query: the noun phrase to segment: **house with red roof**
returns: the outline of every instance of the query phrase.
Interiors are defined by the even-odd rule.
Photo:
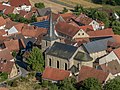
[[[98,79],[99,82],[103,84],[107,82],[105,81],[109,81],[108,80],[113,78],[112,74],[105,72],[101,70],[98,70],[94,68],[86,66],[82,66],[79,72],[78,78],[77,82],[78,81],[79,84],[81,82],[88,78],[94,78]]]
[[[12,78],[18,75],[18,71],[16,66],[14,60],[13,56],[11,55],[9,49],[5,48],[7,49],[2,49],[4,50],[0,51],[0,72],[4,72],[8,74],[8,78]]]
[[[21,10],[30,11],[31,9],[31,5],[29,0],[9,0],[9,5],[16,7],[17,10]]]
[[[107,29],[93,31],[88,31],[87,34],[91,37],[99,37],[112,36],[114,35],[114,33],[112,29],[113,28],[105,28]]]
[[[60,81],[64,80],[66,78],[70,77],[71,75],[70,71],[59,69],[50,67],[46,67],[42,75],[43,80],[48,80],[53,82],[54,83],[58,83]]]
[[[85,32],[86,30],[86,28],[82,27],[77,27],[65,22],[58,22],[55,27],[55,29],[59,36],[70,39],[81,38],[89,37],[89,35]],[[86,25],[86,27],[87,27],[87,26]]]
[[[90,18],[84,14],[81,13],[77,18],[74,18],[74,21],[77,22],[77,23],[79,26],[92,25],[93,29],[96,30],[103,28],[103,25],[100,25],[99,22],[96,21],[91,18]]]
[[[0,29],[5,29],[6,21],[3,17],[0,17],[0,22],[1,20],[0,25]]]

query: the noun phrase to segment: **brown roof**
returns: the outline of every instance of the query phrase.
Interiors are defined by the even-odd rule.
[[[10,74],[14,64],[14,62],[5,60],[0,60],[0,72],[5,72],[9,74]]]
[[[8,19],[4,19],[6,20],[6,24],[5,28],[9,29],[14,26],[20,23],[16,22],[13,21],[9,19],[11,18],[6,18]]]
[[[106,64],[102,64],[101,67],[103,70],[103,71],[111,73],[114,75],[120,73],[120,65],[117,60],[112,60],[114,61],[109,62]]]
[[[89,25],[93,20],[94,19],[90,18],[84,14],[81,13],[75,20],[76,21],[86,25]]]
[[[37,17],[37,22],[44,21],[44,20],[48,20],[50,18],[47,16],[43,16],[41,17]]]
[[[120,43],[120,35],[113,35],[112,37],[115,39],[116,43]]]
[[[23,26],[24,28],[24,23],[19,23],[13,26],[20,32],[22,32]]]
[[[94,31],[92,25],[87,25],[83,26],[79,26],[79,28],[80,28],[86,32],[90,31]]]
[[[70,76],[70,72],[65,70],[58,69],[56,68],[46,67],[43,73],[43,76],[41,76],[45,79],[47,79],[57,81],[63,80],[68,77]]]
[[[0,10],[4,10],[4,14],[8,14],[13,13],[13,12],[15,8],[16,7],[10,6],[2,5],[0,2]]]
[[[13,59],[13,57],[10,53],[9,49],[2,49],[4,50],[0,51],[0,58],[4,60],[4,59],[8,60],[8,61]]]
[[[109,28],[102,30],[90,31],[86,33],[91,37],[95,37],[106,36],[110,36],[114,35],[114,33],[112,29],[113,28]]]
[[[99,80],[99,82],[104,83],[107,77],[108,77],[108,73],[104,72],[101,70],[97,70],[94,68],[86,66],[82,66],[80,72],[79,70],[78,80],[79,82],[84,80],[88,78],[92,78],[91,77],[95,78]]]
[[[43,28],[39,28],[34,26],[28,26],[26,24],[22,30],[22,34],[25,36],[32,37],[38,37],[39,35],[43,35],[47,33],[47,30]]]
[[[6,24],[6,20],[2,17],[0,17],[0,26],[2,26]]]
[[[24,4],[29,5],[31,5],[29,0],[8,0],[10,1],[10,5],[13,6],[18,7]]]
[[[58,22],[55,27],[56,31],[59,33],[61,33],[71,37],[72,37],[81,29],[78,27],[76,27],[72,25],[65,22]]]
[[[5,9],[4,14],[12,14],[15,8],[16,7],[10,6],[5,6]]]
[[[7,48],[11,51],[16,51],[20,50],[20,49],[25,47],[24,41],[22,39],[18,40],[14,40],[10,39],[12,40],[6,41],[4,43],[6,47]]]
[[[113,51],[117,56],[120,60],[120,48],[116,48],[118,49],[114,49]]]
[[[61,14],[59,15],[63,17],[62,18],[66,21],[68,21],[73,18],[77,18],[75,17],[77,16],[72,13],[63,13],[65,14]]]
[[[6,34],[5,30],[0,30],[0,36],[1,36]]]

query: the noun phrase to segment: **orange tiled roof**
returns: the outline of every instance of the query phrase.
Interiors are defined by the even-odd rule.
[[[105,72],[101,70],[97,70],[94,68],[86,66],[82,66],[80,72],[79,70],[78,80],[79,82],[84,80],[88,78],[92,78],[91,77],[95,78],[99,80],[99,82],[104,83],[108,76],[108,73]],[[86,74],[86,72],[87,72],[87,73]]]
[[[90,18],[84,14],[81,13],[78,17],[74,19],[76,21],[81,23],[85,25],[89,25],[93,20],[94,19]]]
[[[78,27],[76,27],[72,25],[65,22],[58,22],[55,27],[56,31],[60,33],[64,34],[68,36],[72,37],[81,29]]]
[[[86,32],[90,31],[94,31],[92,25],[87,25],[83,26],[79,26],[79,28],[80,28]]]
[[[118,49],[114,49],[113,51],[117,56],[120,60],[120,48],[116,48]]]
[[[6,47],[7,48],[11,51],[17,51],[21,49],[19,48],[24,48],[25,46],[24,42],[21,38],[21,40],[13,40],[5,41],[4,43]]]
[[[6,20],[2,17],[0,17],[0,26],[2,26],[6,24]]]
[[[43,74],[42,78],[56,81],[64,80],[66,78],[70,76],[70,72],[65,70],[58,69],[56,68],[46,67],[43,73]]]
[[[28,0],[8,0],[10,1],[10,5],[13,6],[18,7],[24,4],[26,5],[30,5],[31,7],[30,1]]]
[[[8,88],[0,87],[0,90],[10,90]]]
[[[112,29],[113,28],[109,28],[102,30],[90,31],[86,33],[91,37],[95,37],[106,36],[110,36],[114,35],[114,33]]]

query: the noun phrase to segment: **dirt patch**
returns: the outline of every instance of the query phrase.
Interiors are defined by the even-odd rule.
[[[49,0],[30,0],[31,4],[34,6],[35,3],[41,2],[45,4],[45,7],[51,7],[52,11],[55,13],[57,13],[63,10],[63,7],[66,7],[67,9],[71,9],[71,8],[63,5],[52,2]]]

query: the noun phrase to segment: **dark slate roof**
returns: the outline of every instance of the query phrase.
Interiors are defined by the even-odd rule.
[[[81,52],[78,51],[74,58],[76,60],[85,62],[90,61],[94,60],[93,59],[93,58],[89,56],[89,54]]]
[[[31,41],[33,43],[35,43],[36,39],[34,38],[24,38],[23,40],[26,46],[28,42]]]
[[[61,43],[57,42],[55,42],[52,46],[47,52],[48,55],[56,56],[57,57],[69,60],[73,55],[78,48],[74,46]]]
[[[49,20],[44,20],[46,21],[36,22],[30,24],[41,28],[47,28],[48,30],[49,26]]]
[[[51,8],[49,7],[47,8],[37,9],[39,17],[40,16],[46,16],[50,14],[51,12]]]
[[[103,51],[107,49],[107,42],[110,41],[114,42],[115,40],[114,39],[110,37],[111,38],[101,39],[103,40],[98,40],[86,43],[83,44],[83,46],[88,53],[93,53]]]

